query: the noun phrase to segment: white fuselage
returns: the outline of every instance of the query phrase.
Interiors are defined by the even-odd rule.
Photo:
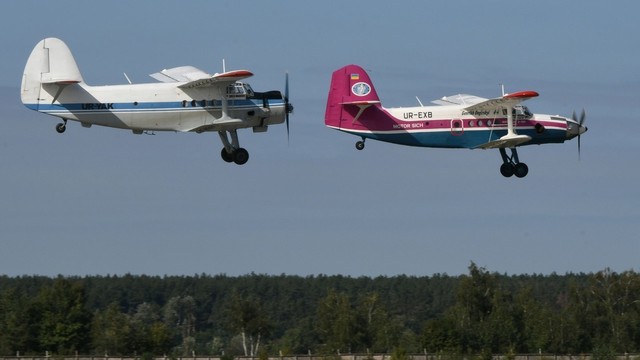
[[[223,98],[227,100],[227,116],[234,119],[233,128],[240,128],[264,126],[283,122],[285,117],[284,101],[280,99],[269,99],[265,104],[262,99],[251,99],[246,96],[230,97],[222,93],[219,87],[210,87],[182,89],[178,87],[179,83],[160,83],[93,86],[80,83],[71,85],[43,84],[37,103],[24,105],[34,110],[65,119],[79,121],[85,126],[97,125],[134,130],[134,132],[151,131],[218,131],[226,129],[231,123],[222,121]]]

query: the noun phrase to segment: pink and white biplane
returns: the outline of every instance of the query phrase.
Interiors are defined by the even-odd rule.
[[[578,136],[578,149],[581,134],[588,130],[584,125],[585,115],[584,110],[579,119],[556,115],[534,114],[520,102],[539,96],[535,91],[521,91],[490,99],[464,94],[445,97],[434,101],[435,106],[426,106],[387,108],[383,107],[370,78],[364,69],[356,65],[349,65],[336,70],[332,75],[325,115],[325,125],[362,138],[355,143],[358,150],[364,149],[366,138],[398,144],[412,146],[442,148],[499,149],[503,162],[500,168],[501,174],[506,177],[516,176],[522,178],[528,174],[528,166],[518,159],[517,146],[553,143],[560,143]]]

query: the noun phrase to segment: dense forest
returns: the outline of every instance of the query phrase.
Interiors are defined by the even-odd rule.
[[[276,276],[253,274],[237,277],[223,275],[169,276],[90,276],[82,277],[0,276],[0,356],[37,354],[136,355],[226,355],[307,354],[419,352],[454,354],[479,354],[550,353],[559,354],[640,352],[640,276],[632,271],[617,273],[607,269],[594,274],[536,275],[511,276],[490,272],[471,263],[468,274],[460,276],[435,275],[427,277],[397,276],[392,277],[298,276]]]

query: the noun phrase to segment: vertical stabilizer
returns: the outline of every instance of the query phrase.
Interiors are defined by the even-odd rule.
[[[325,116],[325,123],[327,126],[339,128],[342,121],[351,123],[356,118],[361,115],[364,110],[371,105],[380,106],[380,101],[372,82],[365,70],[361,67],[357,65],[348,65],[333,72],[329,91]]]
[[[36,105],[43,100],[44,94],[41,95],[43,84],[51,84],[60,87],[76,83],[82,83],[83,80],[74,58],[68,46],[62,41],[56,38],[47,38],[42,40],[35,46],[30,55],[25,66],[21,88],[21,96],[22,102],[26,105]],[[47,95],[48,99],[52,96]]]

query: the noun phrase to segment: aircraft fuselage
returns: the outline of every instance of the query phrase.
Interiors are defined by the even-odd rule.
[[[362,112],[360,119],[341,121],[350,123],[345,126],[329,126],[357,136],[404,145],[443,148],[475,148],[487,143],[498,139],[507,134],[507,116],[501,112],[477,112],[472,114],[465,110],[463,106],[431,106],[392,108],[387,108],[372,106]],[[518,134],[527,135],[532,139],[525,145],[551,143],[561,143],[577,135],[568,133],[572,119],[560,116],[541,114],[534,114],[528,117],[515,117],[514,126]],[[357,109],[351,109],[353,119]]]
[[[158,83],[123,85],[90,86],[83,83],[67,85],[60,91],[58,84],[44,84],[37,102],[25,104],[28,108],[65,119],[79,121],[85,126],[98,125],[133,130],[134,132],[151,131],[223,131],[229,124],[215,122],[222,117],[222,97],[226,95],[221,93],[217,88],[180,89],[175,83]],[[283,97],[265,99],[254,97],[242,96],[227,99],[228,116],[242,121],[233,123],[235,128],[243,128],[263,126],[282,123],[285,119],[285,103]],[[59,97],[53,101],[59,91]]]

